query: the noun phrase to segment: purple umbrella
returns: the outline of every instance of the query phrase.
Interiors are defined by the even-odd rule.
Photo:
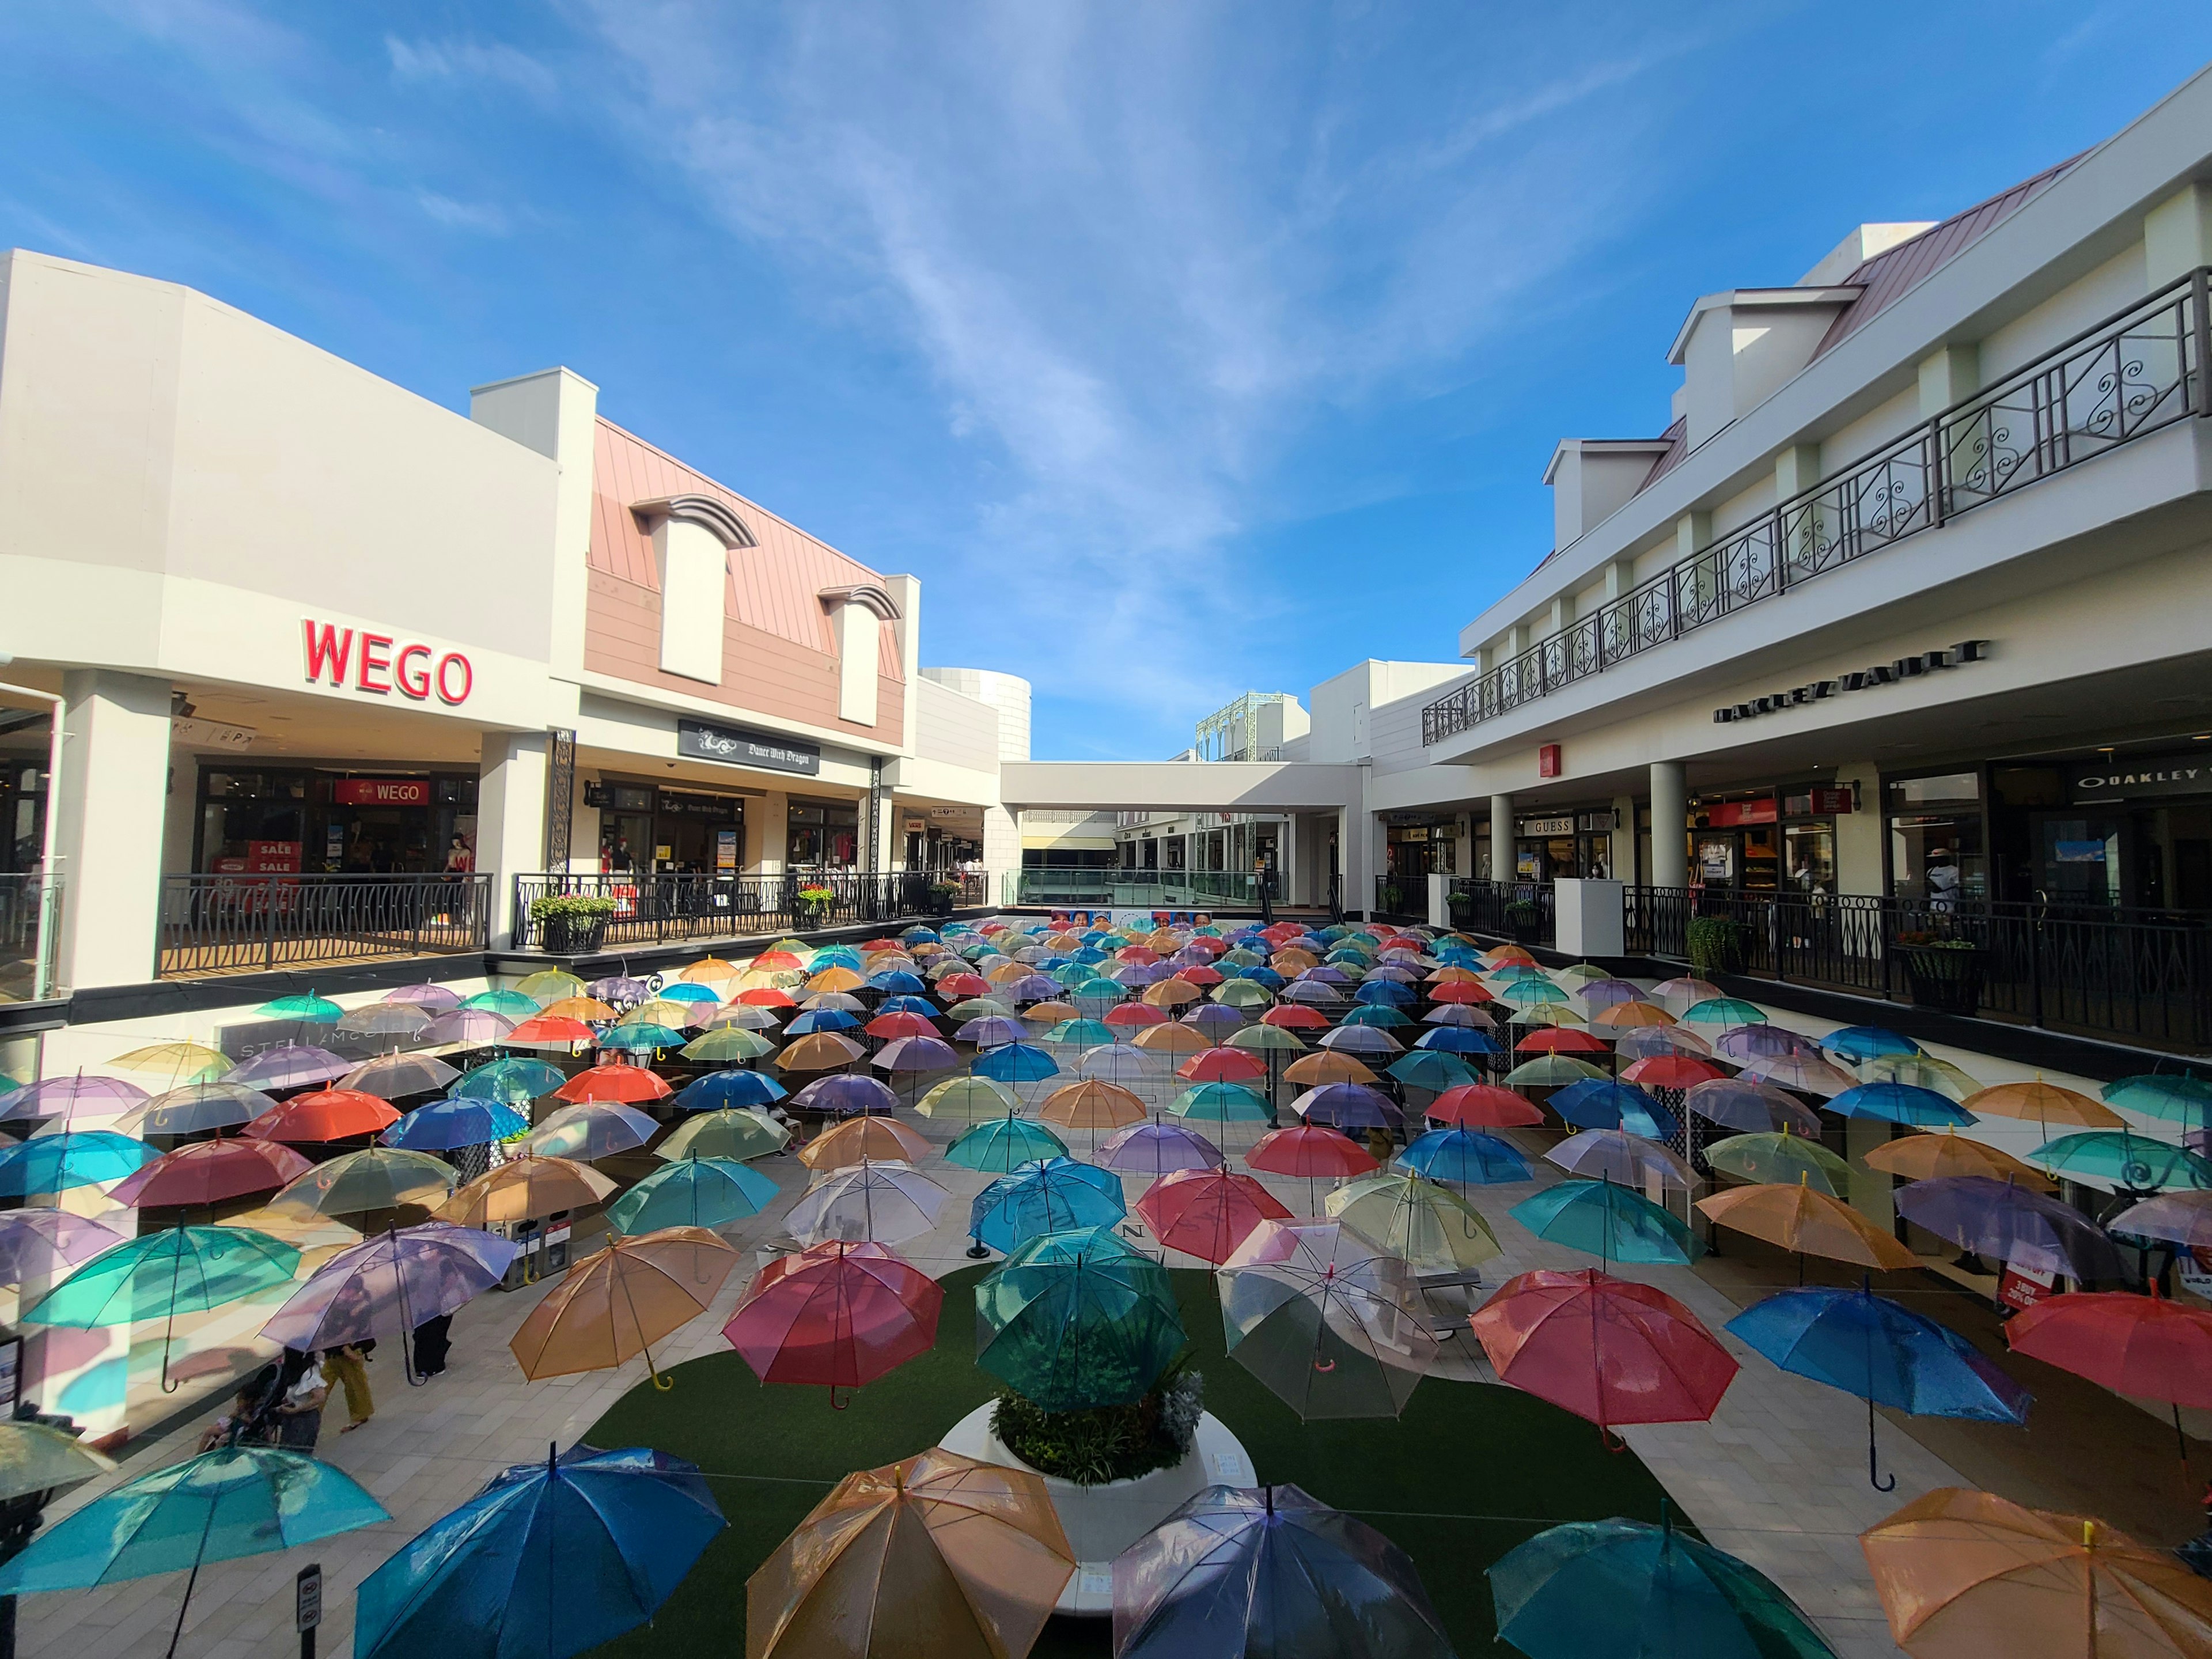
[[[478,1294],[501,1283],[520,1246],[482,1231],[428,1221],[419,1225],[392,1230],[337,1253],[305,1282],[264,1326],[261,1334],[288,1347],[313,1352],[379,1338],[405,1335],[428,1319],[451,1314]]]
[[[1895,1188],[1896,1208],[1907,1218],[1972,1252],[2030,1270],[2087,1280],[2123,1279],[2126,1270],[2116,1246],[2088,1218],[2057,1199],[1984,1176],[1917,1180]]]
[[[985,1016],[965,1022],[956,1030],[954,1036],[957,1041],[970,1043],[979,1048],[989,1048],[1025,1041],[1028,1032],[1018,1021],[998,1016]]]
[[[355,1068],[356,1062],[342,1058],[324,1048],[313,1045],[285,1043],[261,1051],[223,1075],[222,1081],[241,1083],[266,1091],[301,1087],[340,1078]]]
[[[1056,981],[1044,975],[1030,975],[1012,982],[1004,990],[1018,1001],[1030,1002],[1053,1000],[1060,996],[1064,989]]]
[[[962,1062],[951,1045],[939,1039],[927,1036],[908,1036],[896,1038],[885,1044],[872,1062],[876,1066],[891,1073],[916,1073],[952,1069]]]
[[[398,988],[388,994],[384,1000],[387,1002],[413,1004],[423,1007],[434,1014],[445,1012],[459,1006],[462,1000],[458,993],[443,985],[426,982]]]
[[[1616,1054],[1625,1062],[1660,1054],[1680,1054],[1709,1058],[1711,1053],[1711,1043],[1694,1031],[1678,1026],[1633,1027],[1621,1033],[1615,1042]]]
[[[1344,986],[1353,982],[1352,976],[1340,968],[1326,963],[1307,970],[1299,976],[1300,981],[1328,986]]]
[[[1128,963],[1113,970],[1107,977],[1126,987],[1144,987],[1172,976],[1175,970],[1165,964],[1139,963]]]
[[[1182,1018],[1181,1023],[1211,1033],[1241,1028],[1245,1023],[1243,1017],[1237,1009],[1220,1004],[1210,1002],[1199,1005]]]
[[[1210,952],[1200,947],[1186,946],[1171,955],[1169,960],[1177,967],[1207,966],[1212,964],[1212,957]]]
[[[1389,963],[1369,971],[1365,981],[1371,981],[1380,980],[1405,984],[1414,984],[1419,982],[1420,975],[1414,970],[1395,963]]]
[[[497,1042],[514,1028],[516,1022],[489,1009],[456,1009],[439,1015],[421,1033],[422,1041],[430,1044],[489,1044]]]
[[[1734,1027],[1723,1033],[1714,1042],[1713,1051],[1717,1056],[1740,1064],[1760,1059],[1780,1056],[1820,1055],[1819,1043],[1786,1029],[1765,1024]]]
[[[2109,1231],[2179,1243],[2193,1249],[2212,1249],[2212,1191],[2185,1190],[2160,1194],[2138,1202],[2112,1218],[2107,1224]]]
[[[80,1073],[46,1079],[27,1085],[7,1097],[4,1108],[0,1108],[0,1120],[12,1121],[54,1117],[72,1118],[82,1112],[95,1115],[117,1115],[149,1100],[149,1091],[125,1080]]]
[[[1590,980],[1574,993],[1589,1007],[1608,1007],[1650,1000],[1646,994],[1631,981],[1616,978]]]
[[[1491,1016],[1480,1008],[1462,1004],[1446,1003],[1437,1005],[1422,1017],[1423,1023],[1433,1025],[1492,1030],[1495,1023]]]
[[[623,975],[601,978],[586,985],[586,991],[592,997],[612,1005],[633,1004],[644,1001],[652,995],[652,988],[645,981]]]
[[[1218,1168],[1226,1162],[1222,1152],[1206,1136],[1183,1126],[1156,1120],[1129,1125],[1114,1133],[1099,1147],[1096,1160],[1106,1169],[1157,1177],[1182,1170]]]
[[[1775,1085],[1741,1079],[1722,1078],[1698,1083],[1684,1091],[1684,1103],[1689,1111],[1730,1129],[1747,1133],[1765,1133],[1785,1128],[1793,1133],[1817,1139],[1821,1133],[1821,1121],[1816,1112]]]
[[[797,1107],[832,1115],[895,1111],[898,1103],[896,1095],[883,1082],[860,1074],[842,1073],[822,1077],[805,1085],[792,1097],[792,1103]]]
[[[54,1279],[65,1270],[124,1241],[124,1236],[91,1219],[57,1209],[29,1208],[0,1212],[0,1285],[21,1285],[29,1281]]]
[[[1306,1091],[1292,1102],[1293,1108],[1310,1123],[1341,1128],[1380,1127],[1395,1129],[1402,1121],[1403,1115],[1396,1104],[1374,1088],[1361,1084],[1340,1082],[1323,1085]]]

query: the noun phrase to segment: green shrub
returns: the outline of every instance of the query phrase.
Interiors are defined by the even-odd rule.
[[[1535,927],[1540,923],[1542,916],[1540,907],[1532,901],[1517,899],[1510,902],[1504,908],[1503,915],[1509,927]]]
[[[1018,1393],[1002,1393],[994,1407],[993,1432],[1008,1450],[1039,1472],[1089,1487],[1134,1478],[1179,1463],[1190,1451],[1203,1406],[1203,1378],[1195,1370],[1172,1366],[1153,1389],[1133,1404],[1067,1412],[1047,1412]]]
[[[1395,884],[1385,884],[1381,893],[1382,908],[1388,913],[1401,914],[1403,896],[1401,888]]]
[[[532,921],[540,922],[556,918],[586,922],[612,917],[617,908],[615,900],[610,897],[580,894],[556,894],[532,898],[530,906],[530,915]]]
[[[1686,948],[1692,968],[1700,976],[1711,978],[1713,975],[1736,972],[1741,969],[1745,929],[1741,924],[1725,917],[1698,917],[1690,920],[1686,933]]]

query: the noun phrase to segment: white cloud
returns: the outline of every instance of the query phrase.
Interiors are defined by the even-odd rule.
[[[508,86],[541,101],[550,100],[558,88],[554,71],[538,59],[504,42],[483,43],[455,40],[410,41],[388,34],[384,41],[395,78],[404,82],[428,83],[486,82]]]
[[[448,228],[493,235],[504,235],[511,226],[507,212],[494,204],[465,203],[434,191],[418,191],[416,199],[423,212],[434,221]]]

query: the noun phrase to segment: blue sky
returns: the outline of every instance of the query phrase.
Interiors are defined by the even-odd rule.
[[[603,412],[876,567],[924,578],[927,660],[1010,669],[1035,681],[1039,757],[1155,757],[1182,746],[1196,716],[1247,688],[1299,692],[1362,656],[1449,659],[1457,628],[1549,547],[1542,465],[1559,436],[1656,433],[1675,379],[1664,349],[1697,294],[1796,277],[1860,221],[1942,217],[2109,134],[2212,56],[2212,9],[2152,3],[1553,5],[720,5],[666,0],[307,7],[235,0],[13,0],[0,21],[0,240],[191,283],[456,409],[471,384],[563,362],[599,384]]]

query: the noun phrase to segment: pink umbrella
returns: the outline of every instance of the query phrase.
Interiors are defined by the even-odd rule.
[[[944,1298],[941,1285],[880,1243],[830,1241],[773,1262],[756,1277],[722,1333],[763,1382],[827,1386],[833,1390],[860,1387],[932,1347]]]
[[[192,1143],[167,1153],[131,1175],[112,1189],[111,1197],[120,1204],[140,1206],[209,1206],[234,1197],[276,1190],[314,1167],[304,1157],[274,1141],[234,1139]]]
[[[386,1231],[336,1254],[301,1285],[264,1325],[261,1334],[288,1347],[313,1352],[383,1337],[403,1337],[426,1321],[452,1313],[476,1296],[501,1283],[520,1246],[483,1231],[434,1221]]]

